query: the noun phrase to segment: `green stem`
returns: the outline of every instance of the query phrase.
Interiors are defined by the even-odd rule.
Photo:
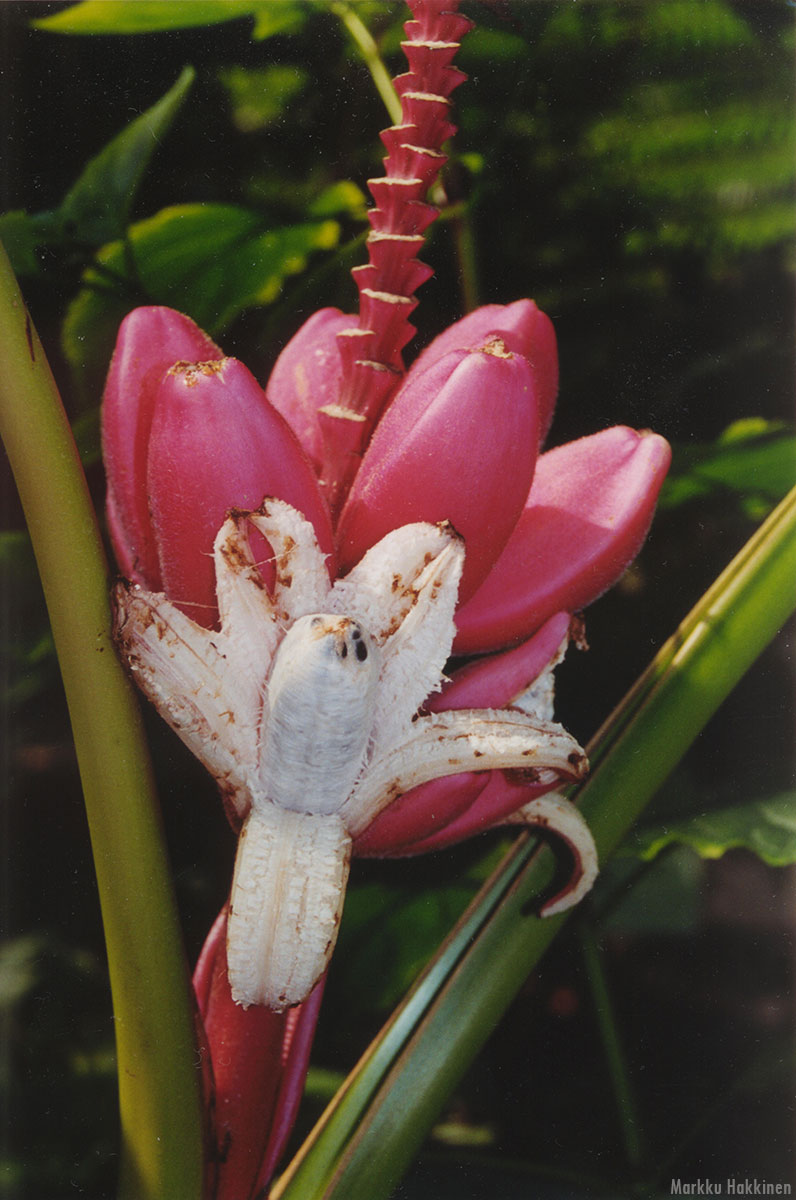
[[[464,314],[471,312],[480,305],[476,247],[472,223],[472,211],[469,205],[462,204],[452,222],[452,232],[455,245],[456,259],[459,271],[459,284]]]
[[[274,1192],[274,1200],[376,1200],[388,1196],[424,1140],[444,1102],[566,919],[566,915],[541,920],[535,915],[537,899],[551,877],[551,855],[521,836],[471,905],[319,1122]],[[796,492],[794,488],[706,593],[605,725],[589,749],[594,770],[578,793],[603,860],[625,835],[651,797],[728,694],[796,607]]]
[[[393,124],[400,124],[402,116],[400,100],[396,92],[390,75],[380,55],[375,41],[367,28],[351,6],[343,0],[334,0],[330,6],[332,10],[340,19],[358,50],[371,75],[372,79]]]
[[[640,1122],[605,967],[603,953],[592,927],[587,921],[579,926],[581,947],[617,1108],[627,1161],[632,1168],[637,1169],[643,1160],[643,1144]]]
[[[0,327],[3,331],[3,368],[0,374],[0,429],[25,513],[42,580],[66,692],[87,811],[103,918],[114,1007],[123,1149],[121,1195],[133,1200],[199,1200],[202,1184],[201,1091],[197,1068],[190,991],[153,782],[136,699],[115,655],[111,634],[107,566],[95,517],[69,426],[52,376],[4,251],[0,248]]]

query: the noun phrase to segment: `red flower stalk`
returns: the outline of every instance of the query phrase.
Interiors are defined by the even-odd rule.
[[[355,687],[344,705],[315,657],[321,634],[334,646],[334,670],[384,661],[362,711],[377,717],[362,745],[371,771],[385,762],[383,785],[366,800],[368,772],[351,779],[340,819],[328,798],[314,812],[311,795],[288,799],[279,819],[290,829],[335,830],[326,856],[344,880],[350,853],[396,856],[439,848],[510,818],[550,827],[570,846],[577,864],[568,899],[588,888],[594,871],[578,812],[547,792],[583,772],[583,753],[552,720],[552,670],[567,645],[575,613],[616,581],[643,542],[670,456],[663,438],[616,427],[541,454],[559,386],[553,325],[531,300],[484,306],[453,324],[404,369],[415,290],[432,272],[415,257],[436,211],[425,198],[445,159],[440,147],[452,134],[450,95],[465,77],[451,64],[469,21],[457,14],[458,0],[411,0],[405,48],[410,70],[397,80],[403,119],[382,135],[387,152],[383,177],[372,180],[368,264],[353,271],[359,292],[358,318],[328,308],[314,314],[283,349],[264,391],[242,364],[228,357],[186,317],[162,308],[137,309],[122,323],[103,401],[103,443],[108,479],[108,525],[119,565],[135,586],[120,591],[119,634],[144,687],[195,752],[212,759],[233,828],[261,838],[281,870],[267,805],[240,768],[246,758],[287,796],[307,763],[289,757],[284,779],[256,756],[303,720],[302,691],[281,648],[295,644],[310,695],[325,698],[328,710],[308,719],[333,731],[363,696]],[[251,898],[248,860],[240,849],[231,908],[222,910],[196,968],[195,987],[212,1063],[215,1143],[208,1166],[209,1187],[219,1200],[245,1200],[266,1184],[284,1147],[298,1102],[323,982],[296,1007],[272,1012],[230,979],[242,972],[233,935]],[[503,651],[461,666],[434,696],[454,635],[453,614],[457,584],[456,655]],[[531,766],[518,746],[535,721],[556,754]],[[469,738],[471,757],[450,758],[443,776],[430,746]],[[319,902],[333,928],[336,915],[295,863],[301,904]],[[243,697],[241,712],[227,708],[221,678],[230,670]],[[503,761],[493,748],[511,745],[512,771],[482,769]],[[175,667],[178,646],[191,645],[195,665]],[[397,729],[398,697],[417,720]],[[478,765],[475,728],[492,755]],[[160,670],[184,689],[158,684]]]
[[[338,508],[343,490],[349,485],[371,431],[399,383],[403,368],[401,353],[415,331],[408,318],[416,306],[415,291],[434,272],[415,257],[437,212],[425,199],[447,158],[440,148],[457,130],[450,120],[450,95],[467,77],[450,64],[472,22],[455,11],[459,4],[438,0],[408,0],[415,19],[405,24],[407,40],[402,44],[411,69],[394,81],[401,100],[401,122],[381,134],[387,152],[383,176],[367,181],[376,206],[369,212],[368,263],[352,272],[359,291],[359,321],[336,332],[342,374],[337,402],[317,408],[325,450],[322,477],[334,512]]]

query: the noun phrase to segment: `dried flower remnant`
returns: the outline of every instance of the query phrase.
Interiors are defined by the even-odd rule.
[[[218,779],[234,819],[242,825],[228,916],[227,953],[232,997],[242,1005],[261,1004],[279,1010],[304,1001],[325,970],[336,937],[353,841],[395,797],[424,782],[464,771],[527,768],[547,787],[583,776],[586,757],[572,737],[552,721],[516,710],[469,709],[417,715],[421,705],[439,686],[455,633],[454,610],[465,555],[460,538],[449,525],[409,524],[388,534],[343,578],[331,585],[311,524],[283,501],[267,500],[258,512],[230,514],[215,542],[215,565],[221,629],[213,632],[192,621],[165,597],[125,583],[117,587],[117,639],[140,685],[174,729]],[[250,524],[275,550],[274,593],[265,588],[251,552],[247,528]],[[576,829],[583,862],[595,858],[590,834],[571,804],[567,837]],[[543,821],[556,829],[552,814]]]

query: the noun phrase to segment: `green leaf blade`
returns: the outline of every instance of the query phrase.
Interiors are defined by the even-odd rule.
[[[301,27],[303,16],[300,5],[293,0],[169,0],[168,4],[160,0],[83,0],[70,8],[32,22],[35,27],[53,33],[73,35],[129,35],[153,33],[218,24],[249,17],[254,19],[253,37],[260,40],[279,32],[292,32]]]
[[[94,264],[84,274],[83,286],[68,308],[62,332],[62,347],[84,398],[99,395],[120,320],[135,303],[165,305],[186,313],[211,335],[219,335],[242,311],[272,302],[288,278],[304,270],[311,255],[334,248],[339,240],[340,224],[329,219],[269,229],[261,213],[233,205],[215,204],[188,204],[169,207],[129,228],[127,240],[111,242],[99,251]]]
[[[164,96],[116,135],[87,165],[62,202],[57,214],[65,230],[76,240],[97,246],[120,236],[126,226],[136,193],[153,154],[181,107],[195,79],[195,70],[186,66],[175,83]]]
[[[668,846],[675,844],[688,846],[707,859],[719,858],[732,849],[742,848],[751,851],[770,866],[787,866],[796,862],[796,791],[766,799],[729,807],[689,817],[679,821],[636,831],[625,847],[624,853],[636,855],[646,862],[654,859]]]

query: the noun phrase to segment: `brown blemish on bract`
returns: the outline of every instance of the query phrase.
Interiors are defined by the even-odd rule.
[[[235,833],[242,839],[246,837],[247,828],[244,823],[245,817],[240,815],[236,802],[236,798],[238,790],[227,776],[217,781],[224,811],[228,821]]]
[[[586,635],[585,621],[582,613],[574,613],[571,618],[569,632],[569,637],[575,646],[580,651],[589,651],[589,646]]]
[[[182,360],[177,362],[167,371],[167,375],[184,376],[184,382],[187,387],[195,387],[200,381],[200,377],[211,377],[222,372],[225,362],[224,358],[194,363]]]
[[[399,782],[394,780],[393,780],[385,791],[383,807],[386,807],[388,803],[398,798],[403,793]]]
[[[237,538],[228,538],[220,547],[220,554],[229,568],[236,573],[244,573],[260,589],[264,588],[264,583],[259,573],[253,566],[250,559],[241,545]]]
[[[505,770],[504,773],[511,781],[521,785],[535,784],[541,781],[541,776],[539,771],[534,768],[511,768]]]
[[[284,540],[284,548],[281,554],[276,557],[276,574],[277,580],[281,587],[287,589],[291,587],[293,582],[293,575],[291,567],[291,559],[295,556],[296,546],[296,541],[292,536],[287,535]]]
[[[505,343],[501,337],[495,335],[487,339],[483,346],[479,348],[478,352],[487,355],[504,359],[512,359],[514,356],[508,349]]]

